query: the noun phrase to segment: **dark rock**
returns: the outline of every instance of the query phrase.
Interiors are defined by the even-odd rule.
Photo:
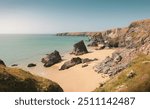
[[[104,44],[100,44],[99,43],[98,48],[94,49],[97,50],[101,50],[105,48],[105,45]]]
[[[82,63],[82,59],[78,57],[76,58],[72,58],[71,60],[64,63],[59,70],[64,70],[74,66],[78,64]]]
[[[83,40],[75,44],[74,45],[74,49],[72,53],[70,54],[81,55],[87,53],[88,53],[87,49],[83,41]]]
[[[97,47],[98,45],[99,44],[95,41],[92,41],[91,43],[86,46],[94,47]]]
[[[100,83],[99,86],[99,87],[103,87],[104,85],[104,83]]]
[[[50,54],[49,54],[44,58],[42,58],[41,62],[43,62],[45,67],[49,67],[61,61],[62,60],[60,55],[58,51],[55,50],[55,51]]]
[[[0,65],[6,66],[4,62],[2,62],[4,61],[0,59]]]
[[[30,65],[29,63],[27,67],[35,67],[37,65],[33,63],[30,63]]]
[[[136,72],[132,70],[127,74],[127,78],[130,79],[134,77],[135,75],[136,77]]]
[[[88,64],[83,64],[82,67],[83,68],[88,66]]]
[[[12,64],[14,65],[10,65],[13,67],[18,66],[18,64]]]

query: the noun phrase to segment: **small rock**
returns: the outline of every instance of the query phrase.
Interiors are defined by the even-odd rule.
[[[98,48],[94,49],[97,50],[101,50],[105,48],[105,45],[101,44],[100,45],[99,43]]]
[[[29,63],[27,67],[35,67],[37,65],[33,63],[30,63],[30,65]]]
[[[12,64],[14,65],[10,65],[13,67],[18,66],[18,64]]]
[[[132,78],[136,75],[136,72],[132,70],[127,74],[127,78],[131,79]]]
[[[115,63],[117,63],[121,61],[122,60],[122,56],[118,53],[114,53],[113,52],[112,57]]]
[[[99,87],[103,87],[104,85],[104,83],[100,83],[99,86]]]
[[[88,64],[83,64],[82,67],[83,68],[88,66]]]

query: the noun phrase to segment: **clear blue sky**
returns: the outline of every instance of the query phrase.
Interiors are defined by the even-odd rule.
[[[145,19],[150,18],[150,0],[0,0],[0,33],[54,33],[58,32],[81,31],[99,31],[111,28],[128,26],[128,24],[132,21],[140,19]]]

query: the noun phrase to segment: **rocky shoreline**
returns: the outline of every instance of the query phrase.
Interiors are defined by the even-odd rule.
[[[128,27],[124,28],[120,28],[112,29],[101,32],[89,32],[65,33],[56,34],[59,36],[68,35],[72,36],[76,35],[80,36],[89,36],[91,39],[91,43],[87,45],[91,47],[96,47],[96,50],[100,50],[106,48],[119,48],[121,49],[112,54],[112,57],[108,57],[102,62],[96,66],[94,67],[95,71],[100,72],[105,74],[114,75],[116,74],[127,67],[130,62],[135,58],[136,58],[137,54],[142,53],[149,55],[150,53],[150,19],[146,19],[148,20],[143,20],[132,22]],[[120,60],[115,60],[118,59]]]
[[[82,66],[81,69],[86,69],[88,70],[84,70],[88,72],[89,64],[90,66],[90,70],[92,70],[92,72],[96,72],[102,74],[107,75],[112,78],[114,78],[120,74],[126,69],[128,69],[133,61],[135,59],[141,54],[148,56],[150,55],[150,19],[145,20],[137,21],[131,23],[128,27],[124,28],[118,28],[105,31],[101,32],[80,32],[62,33],[58,33],[57,36],[86,36],[90,37],[90,42],[88,45],[88,49],[86,46],[83,41],[78,42],[74,44],[73,49],[73,51],[69,54],[73,56],[70,58],[63,62],[63,58],[59,52],[55,50],[55,51],[51,53],[46,55],[45,57],[40,60],[44,64],[43,67],[49,68],[49,69],[54,66],[59,65],[59,69],[57,66],[56,72],[62,73],[65,69],[69,71],[74,68],[79,68],[78,66]],[[97,52],[101,52],[101,50],[117,49],[113,52],[111,56],[107,56],[103,60],[99,60],[102,54],[97,55],[96,57],[90,58],[84,57],[84,58],[81,56],[91,55],[89,51],[89,48],[95,49]],[[8,70],[9,76],[13,70],[14,69],[8,68],[7,68],[5,64],[1,59],[0,61],[0,67],[2,69],[2,74],[4,73],[4,68],[5,70],[9,69],[11,70]],[[33,90],[35,91],[62,91],[64,90],[60,90],[61,88],[60,86],[59,90],[55,90],[55,88],[50,90],[49,89],[43,90],[40,86],[40,90]],[[133,78],[134,79],[135,74],[138,75],[133,71],[126,76],[131,79]],[[37,64],[31,63],[29,64],[28,65],[30,71],[30,67],[32,67],[36,68]],[[5,80],[5,76],[2,76],[1,80]],[[95,63],[91,67],[90,63]],[[100,85],[99,90],[104,85]],[[0,90],[3,91],[5,90],[0,87]],[[35,79],[31,81],[39,81]],[[15,66],[19,66],[16,64],[12,65]],[[77,69],[73,72],[77,73],[76,72]],[[26,86],[27,88],[28,86],[28,82]],[[106,80],[104,83],[107,84]],[[55,87],[53,86],[47,86],[50,87]],[[122,90],[118,89],[117,90],[117,91]],[[19,71],[16,68],[17,72]],[[15,82],[15,78],[13,78],[14,80]],[[5,91],[9,91],[8,89]],[[36,82],[33,83],[36,84]],[[96,58],[98,57],[99,59]],[[49,80],[44,80],[47,81]],[[56,86],[57,87],[60,85]],[[22,90],[17,90],[20,91]],[[128,90],[131,91],[133,90]]]

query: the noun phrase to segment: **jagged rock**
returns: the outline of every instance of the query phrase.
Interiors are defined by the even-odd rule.
[[[13,64],[10,66],[14,67],[19,65],[18,64]]]
[[[98,48],[94,49],[97,50],[101,50],[105,48],[105,45],[104,44],[100,44],[99,43]]]
[[[50,80],[42,78],[42,77],[35,76],[30,73],[20,69],[15,68],[11,68],[2,66],[0,66],[0,92],[62,92],[63,90],[58,84]]]
[[[4,61],[0,59],[0,65],[6,66],[4,62],[2,62]]]
[[[98,45],[99,44],[95,41],[92,41],[91,43],[86,46],[94,47],[97,47]]]
[[[117,63],[121,61],[122,60],[122,56],[118,53],[114,53],[113,52],[112,57],[115,63]]]
[[[27,67],[35,67],[37,65],[33,63],[30,63],[30,65],[29,63]]]
[[[45,64],[44,65],[45,67],[49,67],[61,61],[62,60],[60,55],[58,51],[55,50],[55,51],[50,54],[48,54],[44,59],[43,57],[41,61]]]
[[[94,67],[94,70],[99,73],[109,74],[107,75],[112,76],[116,74],[121,71],[127,67],[128,63],[124,62],[126,63],[120,63],[118,62],[122,61],[122,56],[118,53],[114,53],[113,52],[112,57],[107,56],[105,60],[104,60],[100,63]]]
[[[78,57],[76,58],[72,58],[71,60],[64,63],[59,70],[64,70],[74,66],[78,64],[82,63],[82,59]]]
[[[83,68],[88,66],[88,64],[83,64],[82,67]]]
[[[132,70],[127,74],[127,78],[131,79],[132,78],[136,75],[136,72]]]
[[[88,53],[87,49],[83,41],[83,40],[75,44],[74,45],[74,49],[72,53],[70,54],[81,55],[87,53]]]

